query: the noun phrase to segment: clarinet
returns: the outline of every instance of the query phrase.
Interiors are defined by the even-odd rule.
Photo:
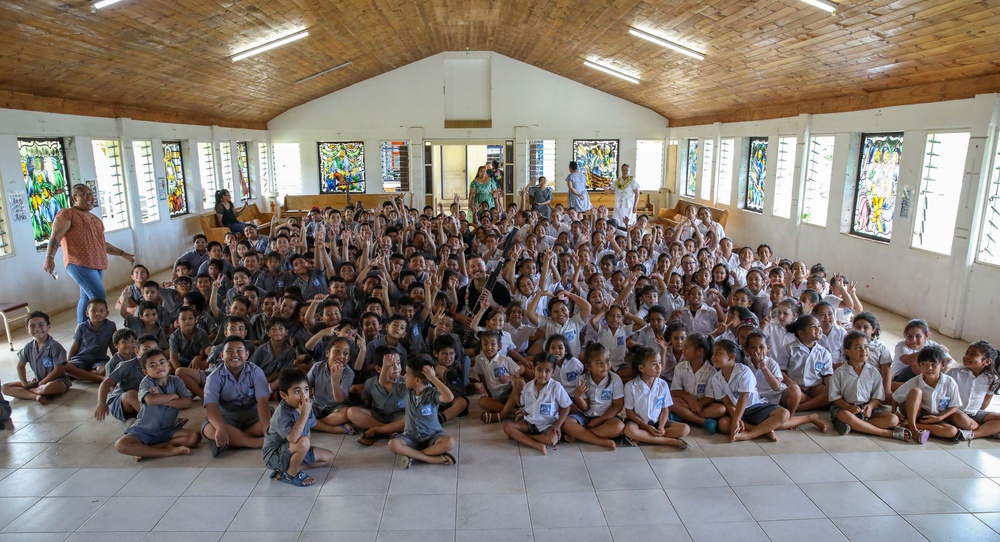
[[[503,250],[498,264],[488,277],[484,289],[491,291],[499,279],[504,267],[509,259],[519,228],[516,228],[510,232],[504,242]],[[465,308],[467,313],[470,318],[475,316],[479,309],[479,296],[476,296],[475,302],[468,301]],[[478,338],[476,333],[470,329],[466,329],[463,339],[463,343],[470,344]],[[473,283],[471,281],[467,287],[467,296]]]

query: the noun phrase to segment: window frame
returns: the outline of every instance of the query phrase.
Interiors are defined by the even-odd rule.
[[[700,147],[700,140],[697,138],[687,138],[685,147],[684,174],[682,181],[682,186],[681,195],[686,198],[697,199],[698,195],[698,187],[697,178],[699,171],[699,164],[698,160]],[[692,150],[692,142],[695,146]]]
[[[105,226],[105,232],[112,232],[130,229],[132,225],[129,209],[128,193],[124,170],[122,145],[118,138],[93,138],[91,142],[91,149],[94,154],[95,164],[95,180],[97,188],[97,199],[99,203],[101,219]],[[103,200],[106,193],[101,179],[96,172],[98,144],[102,142],[111,142],[116,149],[117,155],[112,167],[117,170],[118,179],[111,187],[118,186],[121,192],[117,194],[108,194],[108,198],[120,195],[120,202],[109,202],[111,207],[118,207],[117,212],[122,215],[123,220],[117,221],[113,224],[109,224],[109,209]]]
[[[162,140],[161,145],[163,152],[163,157],[165,172],[165,181],[167,189],[168,211],[168,216],[172,219],[182,217],[193,213],[190,205],[187,182],[184,170],[184,159],[183,142],[180,140]],[[170,201],[171,195],[169,172],[172,168],[168,166],[170,161],[168,157],[167,148],[168,145],[176,145],[179,162],[175,167],[175,180],[177,172],[181,175],[179,185],[183,198],[184,207],[182,211],[174,213],[171,209]]]
[[[640,191],[658,191],[663,188],[663,179],[666,154],[665,140],[661,139],[637,139],[636,144],[636,164],[634,170],[635,172],[634,177],[640,188]],[[658,144],[659,152],[659,163],[655,181],[656,186],[652,188],[644,185],[643,180],[640,180],[639,173],[644,169],[640,167],[640,160],[639,155],[640,143],[646,143],[645,147],[653,147],[650,143],[654,143]]]
[[[737,162],[735,161],[736,141],[736,137],[728,138],[720,138],[719,153],[719,169],[716,178],[716,185],[713,197],[714,204],[719,204],[731,206],[733,201],[732,192],[735,171]],[[729,157],[728,170],[723,176],[723,158],[727,142],[729,142],[728,157]],[[723,182],[726,182],[726,201],[722,202],[718,196],[722,191]]]
[[[391,182],[399,184],[398,188],[394,187],[393,193],[402,193],[409,192],[410,185],[409,170],[410,157],[409,142],[406,140],[384,140],[379,142],[380,157],[382,173],[383,193],[391,193],[386,188],[387,172],[396,171],[398,175],[398,179],[392,179]],[[398,157],[398,164],[393,168],[393,156]],[[389,163],[387,166],[387,152],[388,154]]]
[[[961,195],[965,180],[965,165],[968,158],[968,145],[972,138],[971,131],[963,130],[928,130],[924,139],[924,148],[918,187],[916,191],[915,198],[911,203],[912,207],[912,219],[913,225],[910,240],[910,248],[942,256],[953,256],[954,240],[957,225],[958,215],[961,208]],[[948,134],[960,134],[965,136],[965,151],[960,164],[958,192],[955,198],[954,219],[949,226],[951,234],[946,251],[942,251],[917,245],[917,238],[929,229],[925,227],[919,234],[917,230],[924,226],[924,221],[920,216],[921,212],[926,215],[926,211],[925,182],[929,180],[927,169],[941,169],[941,165],[936,167],[927,163],[933,160],[933,156],[942,156],[928,151],[928,145],[932,144],[931,139],[933,137]],[[943,226],[940,224],[932,224],[931,230]],[[935,177],[935,181],[941,181]]]
[[[801,197],[802,202],[800,219],[802,223],[811,226],[821,228],[828,228],[830,214],[829,210],[830,196],[830,191],[832,187],[834,155],[836,151],[836,136],[831,134],[810,135],[806,155],[806,162],[807,164],[803,187],[803,193]],[[810,185],[817,182],[812,175],[814,171],[812,164],[820,162],[813,160],[813,156],[817,143],[821,139],[828,139],[832,140],[831,148],[830,169],[825,182],[827,200],[823,223],[811,222],[806,219],[806,205],[808,200],[807,196],[810,192]]]
[[[132,148],[135,161],[137,180],[137,185],[140,190],[139,200],[140,212],[140,221],[143,225],[160,221],[159,201],[152,149],[152,139],[133,139]],[[143,144],[148,148],[148,155],[143,152]],[[143,213],[144,208],[153,212]],[[153,217],[147,221],[147,216]]]
[[[31,209],[31,198],[27,183],[28,179],[27,174],[27,167],[21,154],[21,142],[58,142],[60,153],[62,161],[60,167],[62,172],[65,185],[62,191],[53,193],[53,198],[57,199],[61,192],[64,197],[66,205],[59,210],[72,206],[72,201],[71,192],[74,184],[69,172],[67,157],[67,146],[66,138],[62,137],[17,137],[19,155],[24,173],[24,187],[26,195],[26,204],[28,211],[28,218],[32,225],[32,231],[34,228],[33,217],[34,213]],[[33,239],[37,253],[46,250],[51,235],[51,231],[42,241],[35,239],[33,231]],[[49,226],[51,229],[51,222]]]
[[[769,140],[769,136],[754,136],[747,138],[747,148],[746,175],[744,181],[744,194],[741,209],[754,214],[763,215],[764,207],[766,200],[766,190],[767,156],[770,149]],[[750,202],[750,185],[751,165],[753,161],[754,142],[763,142],[764,146],[763,151],[762,163],[763,165],[760,177],[760,182],[762,186],[760,208],[751,207]]]
[[[892,229],[895,219],[896,206],[898,197],[899,177],[903,158],[902,151],[905,143],[904,132],[900,131],[893,132],[862,132],[858,154],[858,163],[854,183],[853,203],[850,210],[851,218],[848,231],[849,235],[858,237],[881,243],[890,244],[892,237]],[[893,190],[894,195],[891,208],[892,214],[890,221],[890,230],[887,237],[883,237],[858,231],[856,227],[857,223],[858,207],[861,195],[862,170],[865,164],[866,140],[871,137],[880,137],[899,137],[899,162],[896,166],[897,170],[895,176]]]

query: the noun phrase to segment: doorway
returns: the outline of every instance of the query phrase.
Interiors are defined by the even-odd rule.
[[[475,177],[479,167],[495,160],[499,162],[505,178],[507,159],[504,141],[487,141],[471,143],[460,143],[429,141],[424,144],[430,147],[428,168],[435,205],[435,211],[438,202],[444,203],[446,207],[452,203],[457,194],[461,209],[468,210],[469,185]],[[506,193],[506,186],[499,187]]]

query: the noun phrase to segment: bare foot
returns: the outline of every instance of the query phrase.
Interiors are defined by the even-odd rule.
[[[745,435],[745,433],[743,432],[739,432],[734,434],[730,434],[729,438],[729,442],[731,443],[743,440],[745,440],[745,436],[741,438],[741,435]]]
[[[536,443],[532,445],[532,447],[541,452],[543,456],[548,454],[547,453],[547,446],[544,444],[540,443]]]
[[[190,455],[191,451],[189,447],[185,446],[174,446],[172,449],[173,455]]]
[[[613,451],[615,451],[617,447],[616,443],[613,439],[609,439],[605,442],[604,446],[608,448]]]
[[[47,396],[41,395],[40,394],[35,396],[35,400],[40,404],[42,405],[46,405],[50,402]]]
[[[827,423],[823,422],[818,414],[814,413],[809,416],[810,422],[818,428],[822,433],[826,433],[828,429]]]
[[[143,457],[141,456],[133,456],[133,461],[136,463],[138,463],[143,460]]]
[[[778,439],[777,435],[774,431],[770,431],[763,436],[772,442],[778,442]]]
[[[567,443],[572,443],[576,442],[576,439],[573,437],[569,435],[565,435],[564,438]]]

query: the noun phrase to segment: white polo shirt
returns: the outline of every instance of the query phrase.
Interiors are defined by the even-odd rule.
[[[584,375],[584,366],[576,357],[571,358],[566,358],[560,366],[556,370],[553,379],[562,384],[566,392],[572,394],[577,386],[579,378]]]
[[[748,393],[746,405],[746,409],[757,404],[767,402],[757,393],[757,382],[752,369],[741,363],[736,363],[728,381],[721,371],[717,371],[710,380],[711,394],[715,399],[721,402],[727,395],[735,406],[739,400],[741,393]]]
[[[632,334],[632,324],[618,326],[618,331],[612,331],[603,320],[602,324],[597,332],[596,342],[602,344],[606,349],[608,353],[608,358],[613,369],[617,371],[625,365],[625,359],[628,352],[626,341],[627,337]]]
[[[803,388],[810,388],[822,382],[823,377],[833,373],[831,356],[829,351],[818,342],[812,349],[805,346],[800,340],[797,339],[787,345],[787,365],[782,368],[789,376]]]
[[[841,399],[852,405],[860,405],[868,403],[873,399],[884,401],[884,389],[880,371],[867,362],[863,364],[860,374],[856,372],[849,363],[842,364],[832,375],[828,396],[831,402]]]
[[[869,356],[867,362],[879,370],[882,365],[892,364],[893,360],[892,354],[887,347],[876,340],[873,340],[868,343],[869,347]]]
[[[953,378],[958,386],[960,398],[965,412],[971,415],[977,414],[982,408],[983,403],[987,395],[995,395],[990,389],[990,379],[984,371],[977,377],[967,368],[963,366],[951,369],[946,374]]]
[[[512,385],[509,381],[505,383],[500,381],[500,376],[514,376],[519,367],[511,358],[498,353],[497,355],[490,359],[481,354],[475,357],[475,368],[483,382],[489,390],[492,397],[497,398],[506,397],[511,391]]]
[[[543,330],[546,339],[556,334],[560,334],[566,337],[568,350],[574,354],[579,354],[581,350],[581,334],[587,323],[577,314],[569,318],[563,325],[548,317],[542,316],[538,317],[539,323],[539,328]]]
[[[829,335],[822,333],[819,342],[830,352],[833,363],[842,363],[846,362],[843,350],[843,342],[847,332],[846,330],[836,323],[833,323]]]
[[[540,431],[544,431],[551,427],[559,419],[559,410],[570,406],[572,402],[565,390],[557,381],[551,379],[539,391],[533,381],[527,383],[522,389],[521,400],[525,410],[525,421],[533,425]]]
[[[717,371],[706,361],[695,374],[689,361],[683,360],[675,367],[673,379],[670,386],[671,390],[682,390],[699,399],[709,393],[708,385],[712,377]]]
[[[773,390],[768,382],[763,369],[753,369],[753,374],[757,382],[757,390],[761,397],[767,402],[773,404],[779,404],[784,390],[787,389],[787,385],[783,382],[784,377],[777,362],[769,356],[764,361],[767,368],[779,383],[779,390]]]
[[[587,380],[588,390],[586,394],[589,408],[583,415],[590,417],[597,417],[603,415],[611,406],[613,401],[620,399],[624,397],[624,385],[620,377],[615,372],[610,372],[602,382],[596,383],[588,373]]]
[[[652,388],[645,383],[642,378],[638,377],[631,380],[625,387],[624,399],[625,398],[624,408],[635,412],[640,418],[644,418],[648,422],[657,423],[662,410],[673,404],[671,395],[666,382],[659,378],[654,379]]]
[[[703,303],[693,314],[689,307],[681,310],[681,320],[692,333],[712,334],[718,324],[718,314],[716,310],[710,308]]]
[[[904,404],[910,389],[919,388],[923,392],[921,404],[922,409],[936,415],[954,406],[959,407],[963,406],[957,382],[950,375],[942,374],[937,385],[933,388],[924,381],[923,375],[918,375],[905,383],[893,392],[893,399],[900,404]]]

